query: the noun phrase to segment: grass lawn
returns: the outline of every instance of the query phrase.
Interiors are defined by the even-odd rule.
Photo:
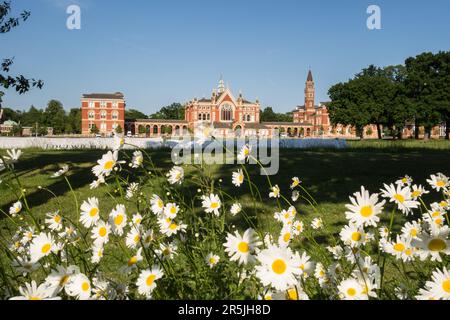
[[[326,224],[336,231],[346,222],[344,215],[345,205],[348,201],[348,196],[359,190],[362,184],[372,192],[376,192],[385,183],[393,182],[402,175],[408,174],[419,184],[426,184],[425,179],[432,173],[440,172],[450,175],[450,144],[446,141],[431,141],[427,143],[422,141],[352,141],[349,149],[339,150],[280,150],[280,172],[271,178],[273,184],[278,184],[286,196],[290,197],[289,184],[293,176],[298,176],[306,189],[310,192],[318,203]],[[92,196],[97,196],[108,211],[115,205],[105,193],[106,186],[90,191],[89,186],[94,177],[90,170],[105,151],[98,150],[68,151],[50,151],[27,149],[16,167],[17,174],[26,190],[29,204],[39,216],[54,210],[61,204],[65,213],[75,217],[75,211],[73,197],[64,178],[51,179],[51,174],[59,169],[59,165],[68,163],[71,169],[68,178],[79,200]],[[231,184],[231,173],[239,167],[235,165],[215,165],[210,168],[211,172],[217,179],[223,178],[222,187],[233,195],[238,195],[244,199],[250,194],[248,187],[237,189]],[[259,167],[249,165],[249,173],[265,200],[270,191],[265,177],[259,175]],[[149,151],[155,164],[165,172],[172,166],[169,150]],[[272,220],[272,214],[277,208],[275,201],[266,201],[258,204],[258,223],[265,223],[267,213]],[[16,196],[2,183],[0,189],[0,208],[7,212],[11,204],[16,200]],[[314,212],[307,203],[299,201],[298,210],[308,223],[314,216]],[[46,188],[56,195],[58,200],[48,191],[38,189],[38,185]],[[7,219],[1,217],[0,226],[5,225]],[[188,174],[197,174],[191,170],[187,170]],[[192,186],[193,195],[196,189]]]

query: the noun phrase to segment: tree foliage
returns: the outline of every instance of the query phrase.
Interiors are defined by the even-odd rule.
[[[153,114],[151,114],[149,118],[153,119],[184,120],[185,118],[185,108],[182,104],[178,103],[172,103],[171,105],[163,107],[157,112]]]

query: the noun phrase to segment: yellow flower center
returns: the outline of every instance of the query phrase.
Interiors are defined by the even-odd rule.
[[[413,253],[411,249],[406,249],[405,252],[406,255],[409,256]]]
[[[432,217],[436,217],[441,215],[442,214],[438,211],[436,211],[432,213]]]
[[[353,232],[351,236],[351,239],[356,242],[360,240],[361,238],[361,233],[359,232]]]
[[[287,290],[287,297],[286,295],[287,300],[298,300],[297,290],[294,288],[292,288]]]
[[[112,169],[114,165],[114,161],[110,160],[106,162],[105,161],[104,168],[106,170],[110,170]]]
[[[445,280],[442,285],[443,290],[448,293],[450,293],[450,280]]]
[[[393,247],[395,251],[402,252],[405,250],[405,245],[401,243],[396,243]]]
[[[361,216],[366,217],[364,218],[370,217],[373,213],[373,211],[372,206],[365,206],[361,208],[360,211]]]
[[[127,264],[130,268],[131,266],[136,264],[137,262],[137,258],[138,257],[134,256],[130,258],[127,263]]]
[[[156,276],[152,274],[153,275],[149,275],[146,280],[146,282],[147,286],[151,286],[154,282],[156,278]]]
[[[99,209],[95,207],[93,208],[89,211],[89,213],[90,217],[94,217],[98,214],[99,210]]]
[[[213,265],[214,263],[215,265],[216,261],[214,257],[212,257],[209,259],[209,263]]]
[[[249,150],[250,149],[246,148],[244,150],[244,155],[247,156],[249,155]]]
[[[277,274],[282,274],[286,271],[287,267],[287,266],[284,260],[280,259],[276,259],[272,264],[272,270]]]
[[[442,180],[440,180],[436,182],[436,185],[439,187],[444,187],[445,186],[445,182]]]
[[[158,199],[157,204],[159,208],[163,208],[164,206],[164,204],[162,200],[160,199]]]
[[[238,177],[238,181],[241,183],[242,183],[244,179],[243,175],[239,175]]]
[[[54,216],[54,221],[59,224],[61,221],[61,216],[57,215]]]
[[[82,283],[81,289],[85,292],[89,290],[90,288],[90,287],[89,283],[85,281],[85,282]]]
[[[434,238],[436,239],[432,239],[428,244],[428,248],[430,251],[434,251],[437,252],[445,250],[447,246],[446,245],[445,241],[439,238]]]
[[[355,296],[356,294],[356,290],[354,288],[351,288],[347,289],[347,295],[351,297]]]
[[[421,194],[422,193],[418,190],[416,190],[412,192],[412,197],[416,198],[420,196]]]
[[[141,237],[140,236],[138,233],[137,236],[136,234],[133,240],[134,240],[134,243],[138,243],[139,242]]]
[[[179,226],[175,223],[172,223],[169,225],[169,229],[174,230]]]
[[[51,248],[51,244],[49,243],[47,243],[43,245],[41,249],[41,251],[43,254],[47,254],[50,250]]]
[[[243,241],[238,244],[238,250],[243,253],[245,253],[249,252],[249,246],[247,242],[246,242]]]
[[[405,199],[403,195],[399,194],[395,194],[394,196],[394,200],[395,198],[398,202],[403,203],[404,203]]]
[[[219,206],[218,202],[212,202],[211,205],[212,210],[213,209],[217,209]]]
[[[284,242],[288,242],[290,240],[291,236],[292,235],[288,232],[289,233],[285,233],[283,237]]]
[[[170,209],[170,213],[172,214],[176,214],[177,212],[177,210],[175,206],[172,206]]]
[[[418,232],[416,228],[415,230],[414,228],[410,230],[410,235],[413,237],[417,236]]]
[[[101,237],[105,237],[107,232],[107,229],[105,227],[101,227],[98,232]]]
[[[439,218],[435,220],[435,224],[437,225],[441,225],[443,222],[443,220]]]
[[[61,279],[59,283],[59,286],[62,287],[67,283],[70,277],[68,276],[70,275],[64,275]]]
[[[446,207],[448,205],[446,201],[442,201],[438,204],[442,207]]]
[[[31,296],[30,295],[29,300],[42,300],[42,298],[35,296]]]
[[[121,225],[123,221],[123,219],[124,219],[122,214],[117,215],[114,219],[115,226],[116,225]]]

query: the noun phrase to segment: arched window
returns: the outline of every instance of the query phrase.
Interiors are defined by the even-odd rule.
[[[231,121],[233,120],[233,116],[232,115],[233,109],[231,105],[227,104],[226,104],[221,107],[221,121]]]
[[[202,115],[200,112],[198,115],[198,120],[202,120]]]
[[[208,112],[207,116],[207,120],[210,120],[210,114]]]
[[[106,119],[107,113],[104,109],[102,112],[101,110],[101,116],[100,114],[101,119]]]
[[[251,121],[251,116],[249,115],[247,115],[247,120],[248,122]]]
[[[112,118],[113,120],[117,120],[118,118],[118,112],[117,111],[113,111],[112,114]]]
[[[95,118],[95,114],[94,111],[90,111],[88,114],[88,118],[90,119],[94,119]]]
[[[203,118],[202,116],[203,120],[206,120],[206,114],[203,114]]]
[[[107,127],[106,123],[104,122],[102,122],[100,128],[100,130],[105,131]]]

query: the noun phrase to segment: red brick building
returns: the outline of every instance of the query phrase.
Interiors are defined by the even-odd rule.
[[[115,132],[116,129],[119,125],[124,131],[125,125],[125,107],[126,105],[123,93],[117,92],[112,94],[108,93],[100,93],[84,94],[81,101],[82,134],[86,135],[91,134],[91,128],[95,125],[99,130],[100,134],[105,135],[110,135]]]

